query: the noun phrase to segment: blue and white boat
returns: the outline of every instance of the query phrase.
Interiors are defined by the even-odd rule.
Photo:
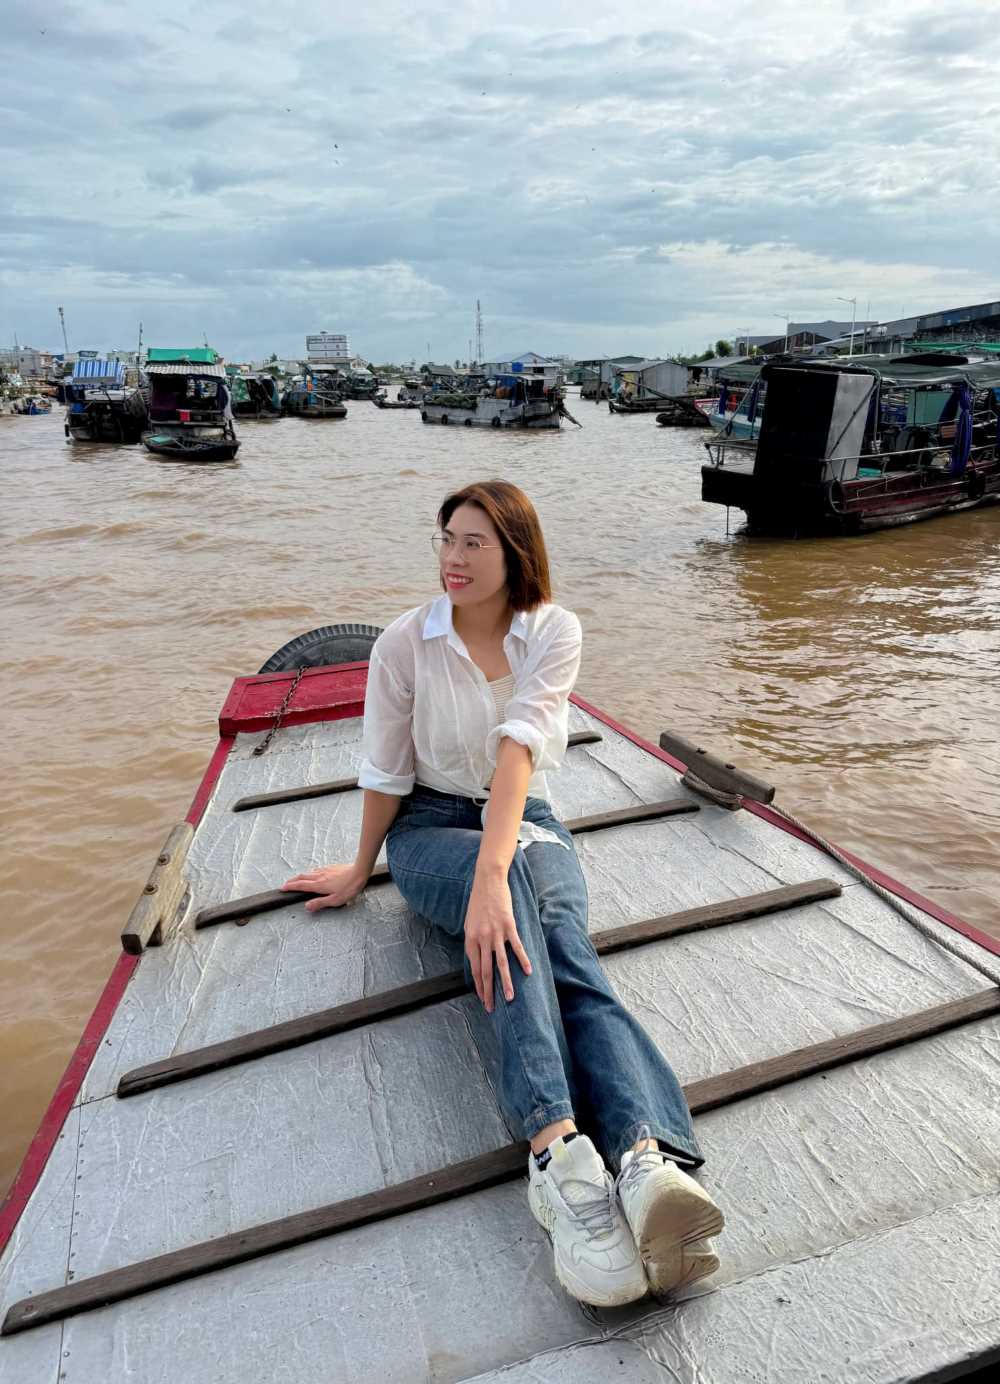
[[[135,444],[139,442],[148,418],[146,401],[138,386],[128,386],[125,367],[121,362],[92,358],[77,360],[71,379],[60,386],[60,398],[66,405],[65,431],[67,439],[75,442],[120,443]]]

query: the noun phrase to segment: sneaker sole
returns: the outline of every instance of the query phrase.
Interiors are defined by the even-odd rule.
[[[645,1215],[642,1234],[636,1241],[643,1261],[672,1262],[676,1251],[701,1239],[712,1238],[720,1233],[725,1224],[723,1213],[701,1189],[681,1184],[667,1187],[654,1201]]]
[[[718,1256],[711,1252],[695,1252],[684,1246],[677,1246],[668,1259],[646,1262],[646,1271],[651,1291],[658,1296],[665,1296],[689,1285],[716,1272],[720,1262]]]
[[[590,1306],[601,1308],[611,1308],[623,1306],[639,1301],[647,1295],[649,1287],[645,1274],[641,1283],[621,1289],[613,1293],[602,1295],[576,1277],[571,1269],[563,1263],[555,1246],[551,1230],[534,1186],[529,1184],[529,1205],[535,1219],[545,1232],[553,1248],[554,1267],[557,1279],[566,1292],[576,1300]]]

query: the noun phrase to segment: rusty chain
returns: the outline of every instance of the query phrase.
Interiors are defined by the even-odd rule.
[[[269,729],[265,737],[254,749],[252,753],[254,757],[262,755],[266,751],[274,736],[281,726],[283,719],[294,693],[297,688],[305,670],[305,665],[297,669],[295,678],[290,685],[280,705],[274,713],[274,723]]]

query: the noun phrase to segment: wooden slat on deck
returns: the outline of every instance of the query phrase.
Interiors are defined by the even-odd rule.
[[[688,798],[677,798],[651,804],[641,804],[627,808],[569,820],[563,824],[573,834],[582,834],[606,828],[655,820],[670,816],[695,813],[700,810],[699,804]],[[271,890],[204,909],[196,916],[195,925],[198,929],[237,919],[243,920],[262,912],[274,910],[313,898],[314,894],[302,891]],[[387,868],[381,867],[374,870],[368,879],[368,886],[389,882],[391,877]]]
[[[23,1299],[11,1306],[0,1330],[1,1335],[12,1335],[159,1288],[329,1235],[417,1210],[523,1176],[529,1145],[521,1142],[376,1192],[286,1217]],[[869,1055],[1000,1013],[1000,987],[990,987],[961,999],[738,1069],[684,1088],[693,1115]]]
[[[120,1097],[131,1096],[282,1051],[465,994],[468,988],[462,971],[455,971],[326,1009],[138,1068],[121,1076],[116,1093]],[[598,932],[592,938],[598,955],[607,955],[669,937],[758,918],[840,895],[842,887],[829,879],[818,879],[670,914]]]
[[[238,812],[303,800],[308,800],[354,790],[358,787],[358,778],[354,777],[323,782],[264,793],[244,796],[234,803],[231,810]],[[602,742],[604,737],[596,731],[585,731],[570,734],[566,748]]]

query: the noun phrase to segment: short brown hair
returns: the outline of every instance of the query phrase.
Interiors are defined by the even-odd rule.
[[[441,505],[437,518],[440,528],[446,528],[455,510],[465,503],[476,505],[486,513],[499,535],[506,560],[508,593],[511,606],[517,611],[530,612],[540,605],[551,601],[551,587],[547,552],[537,512],[527,495],[512,483],[495,479],[470,484],[448,496]]]

